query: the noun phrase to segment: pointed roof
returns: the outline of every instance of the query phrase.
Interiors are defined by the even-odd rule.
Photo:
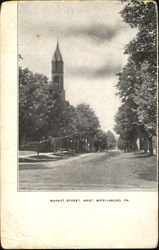
[[[57,44],[56,49],[53,56],[53,61],[62,61],[63,62],[62,56],[59,48],[59,44],[57,40]]]

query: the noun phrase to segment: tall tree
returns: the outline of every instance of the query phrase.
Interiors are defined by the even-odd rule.
[[[95,114],[95,113],[88,104],[82,103],[83,104],[79,104],[76,108],[76,112],[78,117],[78,121],[77,128],[79,132],[91,132],[92,134],[96,134],[98,129],[100,128],[100,124],[98,118]]]
[[[126,48],[125,53],[131,56],[132,59],[140,69],[140,64],[146,60],[150,62],[151,67],[154,66],[156,67],[157,59],[157,55],[156,51],[157,47],[157,8],[154,0],[150,2],[146,1],[133,0],[131,1],[125,1],[126,5],[122,11],[121,10],[121,15],[124,21],[129,24],[131,28],[137,28],[138,32],[135,38],[128,44]],[[152,76],[155,77],[156,73],[156,72],[155,68],[151,68]]]
[[[77,113],[74,107],[70,105],[67,101],[62,101],[58,95],[56,98],[49,93],[49,81],[47,77],[43,75],[39,74],[35,74],[26,68],[26,69],[19,68],[19,134],[20,144],[24,143],[29,140],[30,141],[34,141],[39,140],[44,137],[44,138],[48,138],[48,136],[56,137],[60,137],[77,132],[77,124],[79,124]]]
[[[110,149],[115,149],[116,145],[116,140],[114,135],[109,129],[106,134],[107,140],[107,148]]]
[[[98,129],[95,136],[94,137],[94,146],[96,151],[103,151],[107,149],[108,148],[107,145],[107,136],[106,132],[101,129]]]
[[[127,140],[122,139],[120,135],[117,141],[117,145],[118,149],[123,150],[125,150],[126,152],[127,144]]]
[[[43,136],[46,132],[47,128],[47,121],[46,112],[47,104],[46,100],[47,90],[48,81],[47,77],[40,74],[34,74],[26,68],[26,69],[19,68],[19,136],[20,142],[21,144],[22,140],[26,141],[26,138],[36,140],[36,138],[39,133]]]
[[[70,105],[66,102],[59,99],[58,98],[53,100],[50,98],[49,97],[48,108],[48,117],[49,131],[49,135],[55,137],[60,137],[71,134],[75,133],[77,130],[77,123],[78,119],[75,108],[71,105]]]
[[[119,134],[121,138],[122,139],[126,141],[125,148],[126,146],[126,151],[132,151],[137,149],[137,127],[135,119],[136,116],[135,116],[134,112],[129,105],[131,104],[123,104],[119,109],[118,113],[116,114],[115,119],[116,124],[114,128],[114,129],[118,135]]]
[[[140,69],[141,75],[140,75],[142,82],[142,84],[138,85],[136,83],[136,86],[134,96],[134,100],[137,105],[137,112],[139,123],[143,125],[144,127],[145,134],[147,135],[149,142],[150,155],[151,154],[153,154],[152,141],[152,137],[157,134],[156,133],[156,129],[157,121],[156,123],[157,116],[156,118],[157,112],[157,86],[154,80],[154,77],[151,77],[151,73],[150,75],[148,71],[149,64],[146,60],[142,65],[141,70]]]
[[[150,154],[154,153],[153,152],[152,145],[152,136],[156,134],[156,96],[157,74],[157,41],[156,36],[157,30],[156,26],[157,22],[156,17],[156,6],[154,2],[131,0],[133,1],[126,2],[125,8],[121,11],[121,15],[124,21],[130,25],[130,27],[139,29],[135,38],[126,46],[125,53],[129,55],[128,63],[127,64],[119,75],[119,81],[117,87],[119,91],[119,95],[122,99],[123,103],[128,106],[128,112],[133,111],[132,114],[134,118],[132,124],[136,124],[137,129],[138,133],[146,135],[149,139],[149,144]],[[118,113],[116,120],[123,121],[118,117],[120,116]],[[124,111],[122,107],[119,111],[120,112]],[[127,100],[132,100],[128,104]],[[130,127],[133,126],[129,123]]]

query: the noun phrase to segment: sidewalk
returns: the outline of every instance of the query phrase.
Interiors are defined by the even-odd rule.
[[[37,152],[31,151],[32,152],[26,151],[20,151],[19,154],[19,162],[35,162],[52,161],[57,160],[64,159],[75,156],[79,155],[78,153],[72,152],[57,152],[55,153],[51,152],[43,153],[39,153],[39,155],[37,155]]]

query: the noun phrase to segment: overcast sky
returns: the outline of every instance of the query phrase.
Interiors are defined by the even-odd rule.
[[[128,25],[123,22],[119,12],[123,9],[123,4],[119,1],[42,1],[36,2],[32,2],[18,3],[18,49],[23,58],[20,64],[23,67],[28,67],[31,71],[44,74],[51,79],[51,60],[56,47],[57,37],[59,37],[60,50],[64,61],[64,86],[66,93],[66,98],[71,104],[75,106],[80,103],[88,103],[94,110],[100,121],[102,129],[107,130],[113,130],[114,122],[114,116],[117,111],[120,104],[119,98],[115,96],[116,90],[115,85],[118,80],[116,75],[127,62],[127,56],[123,54],[125,45],[135,36],[137,30],[130,29]]]

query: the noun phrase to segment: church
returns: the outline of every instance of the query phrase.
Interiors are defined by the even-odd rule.
[[[53,57],[51,63],[51,82],[49,88],[49,92],[50,96],[54,99],[60,99],[60,100],[65,102],[65,98],[64,81],[64,64],[63,60],[59,47],[59,43],[57,40],[57,44],[56,49],[53,55]]]
[[[58,110],[55,117],[51,120],[50,124],[47,128],[47,135],[43,135],[39,134],[39,129],[37,129],[37,137],[38,145],[36,142],[24,145],[20,145],[20,150],[34,150],[38,152],[55,152],[59,150],[82,152],[92,152],[94,149],[94,136],[93,132],[85,131],[78,131],[74,130],[74,123],[77,121],[75,120],[65,121],[65,119],[59,120],[61,119],[60,112],[66,109],[71,110],[71,104],[69,108],[69,102],[65,100],[64,79],[64,62],[60,50],[59,46],[59,42],[57,41],[56,49],[55,50],[51,62],[51,79],[48,86],[48,91],[50,102],[54,102],[58,105],[56,107]],[[64,128],[66,124],[69,128]],[[67,120],[68,112],[65,118]],[[58,121],[59,123],[57,127]]]

